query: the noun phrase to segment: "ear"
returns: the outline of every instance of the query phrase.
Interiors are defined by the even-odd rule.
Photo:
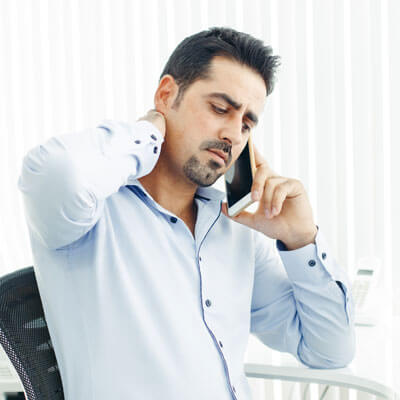
[[[159,83],[158,87],[155,93],[154,100],[155,109],[165,115],[171,108],[173,104],[178,93],[179,88],[175,80],[171,75],[168,74],[163,76]]]

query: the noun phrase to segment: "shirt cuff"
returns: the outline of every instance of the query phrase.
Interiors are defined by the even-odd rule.
[[[152,137],[153,141],[158,141],[161,143],[165,142],[164,141],[164,137],[159,130],[154,124],[149,121],[145,120],[142,120],[135,122],[134,126],[139,129],[145,134],[147,134],[151,135],[152,134],[156,136],[154,137],[156,138]]]
[[[328,242],[319,228],[314,242],[295,250],[282,250],[287,247],[281,241],[277,241],[277,247],[281,258],[289,279],[293,284],[303,286],[313,285],[320,287],[322,282],[330,280],[336,281],[344,295],[346,304],[345,306],[348,317],[352,314],[352,306],[351,287],[348,275],[345,270],[336,260],[333,253],[329,247]]]
[[[129,185],[137,179],[151,172],[158,160],[161,150],[161,146],[164,141],[164,137],[156,126],[150,122],[145,120],[141,120],[134,123],[129,123],[124,121],[104,120],[96,128],[102,128],[109,133],[104,138],[104,143],[102,147],[103,154],[108,158],[119,158],[120,163],[127,172],[127,176],[125,180],[121,182],[121,186]]]
[[[287,250],[287,248],[283,242],[279,240],[276,241],[276,245],[284,265],[290,278],[297,280],[302,280],[313,277],[320,277],[328,273],[332,279],[341,281],[347,285],[348,281],[346,274],[342,268],[337,263],[332,252],[329,247],[326,239],[317,225],[318,230],[315,238],[315,242],[294,250]]]

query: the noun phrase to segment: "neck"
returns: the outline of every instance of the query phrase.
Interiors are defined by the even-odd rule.
[[[155,167],[150,174],[138,179],[143,186],[156,202],[179,217],[184,220],[194,218],[196,214],[196,209],[194,200],[194,196],[197,189],[197,185],[182,178],[182,175],[171,173],[171,169],[166,165],[160,157]]]

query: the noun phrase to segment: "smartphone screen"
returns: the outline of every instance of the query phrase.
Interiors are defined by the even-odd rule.
[[[252,183],[253,183],[251,165],[249,147],[248,142],[240,155],[234,164],[226,171],[225,176],[225,181],[228,207],[232,206],[244,197],[251,191]]]

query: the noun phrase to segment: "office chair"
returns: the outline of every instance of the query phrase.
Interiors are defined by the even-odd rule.
[[[0,342],[18,374],[22,382],[27,400],[63,400],[64,396],[61,378],[46,322],[33,267],[31,266],[0,277]]]

